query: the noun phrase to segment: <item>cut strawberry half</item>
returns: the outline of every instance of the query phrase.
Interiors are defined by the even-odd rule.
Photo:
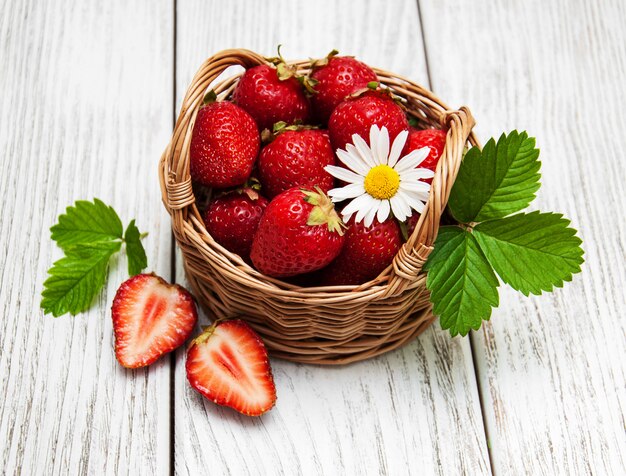
[[[258,416],[266,412],[274,406],[276,399],[276,390],[266,349],[261,339],[246,322],[236,319],[216,323],[193,341],[188,351],[186,365],[187,377],[192,387],[216,404],[228,406],[245,415]]]
[[[196,305],[190,293],[180,286],[169,284],[161,278],[153,274],[139,274],[122,283],[115,296],[112,307],[112,315],[115,338],[115,350],[117,359],[122,366],[129,368],[137,368],[151,364],[164,354],[172,351],[184,343],[192,332],[197,319]]]

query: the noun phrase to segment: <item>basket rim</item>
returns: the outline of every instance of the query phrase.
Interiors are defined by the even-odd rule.
[[[358,285],[304,287],[262,274],[247,263],[238,255],[227,250],[214,240],[205,227],[192,190],[188,164],[181,169],[180,155],[189,152],[190,138],[201,101],[209,87],[217,92],[219,100],[226,100],[243,72],[236,73],[215,83],[216,78],[228,67],[238,65],[246,68],[261,64],[270,64],[266,58],[248,50],[222,50],[205,61],[192,80],[185,96],[169,143],[162,155],[159,166],[159,175],[163,202],[172,219],[172,224],[177,241],[182,238],[176,230],[177,226],[185,232],[187,242],[194,247],[204,261],[219,262],[221,271],[240,284],[252,284],[284,299],[295,300],[304,300],[314,306],[317,299],[326,304],[365,301],[395,295],[420,283],[421,268],[432,248],[439,226],[439,220],[443,212],[463,154],[458,149],[460,133],[463,147],[468,143],[479,145],[472,131],[474,120],[468,109],[463,107],[453,111],[431,91],[408,78],[376,67],[372,67],[382,83],[417,109],[406,110],[407,114],[420,120],[419,113],[427,115],[425,108],[430,108],[429,112],[437,114],[437,121],[440,126],[449,126],[445,148],[436,170],[426,206],[414,230],[392,263],[374,279]],[[427,212],[438,204],[436,223],[431,222],[428,230],[424,229]],[[286,62],[304,71],[310,68],[310,60],[291,60]],[[450,160],[452,167],[447,176],[443,178],[444,158]],[[443,198],[439,203],[430,203],[439,198],[440,189],[444,189]],[[419,105],[406,98],[419,97]],[[217,252],[207,256],[212,249]],[[412,258],[416,263],[407,264]]]

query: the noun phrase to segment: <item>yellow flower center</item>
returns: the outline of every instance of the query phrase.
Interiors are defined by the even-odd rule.
[[[364,181],[364,188],[367,193],[373,197],[380,200],[388,199],[394,196],[398,190],[400,183],[400,176],[393,168],[387,165],[379,165],[370,169]]]

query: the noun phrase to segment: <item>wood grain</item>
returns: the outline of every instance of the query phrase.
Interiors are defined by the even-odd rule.
[[[151,269],[166,276],[170,269],[171,243],[169,224],[161,205],[155,165],[170,133],[172,116],[173,46],[172,4],[168,1],[61,2],[5,1],[0,6],[0,197],[3,206],[0,221],[0,393],[0,474],[168,474],[170,458],[170,367],[168,358],[147,370],[125,371],[115,362],[109,306],[115,291],[126,275],[126,258],[115,259],[108,284],[89,312],[73,317],[44,317],[38,305],[46,270],[61,255],[50,240],[48,230],[62,210],[76,200],[97,197],[114,206],[125,223],[136,217],[139,228],[150,233],[145,242]]]
[[[477,119],[479,136],[484,139],[518,127],[537,137],[542,163],[542,186],[535,207],[564,212],[580,231],[586,253],[584,271],[561,290],[543,297],[525,298],[503,288],[500,307],[493,315],[491,324],[473,336],[494,472],[501,474],[624,474],[626,463],[625,413],[626,403],[626,323],[622,310],[626,300],[625,244],[626,236],[623,217],[626,207],[622,132],[626,127],[624,84],[626,80],[626,5],[620,1],[476,2],[419,0],[434,91],[450,100],[452,105],[468,104]]]
[[[190,389],[185,379],[184,352],[179,352],[175,372],[175,469],[177,474],[194,474],[208,469],[219,474],[454,474],[485,474],[490,472],[479,402],[468,340],[451,338],[435,326],[405,348],[372,360],[340,368],[307,366],[272,360],[278,395],[277,407],[259,420],[242,417],[227,409],[219,408]],[[177,104],[181,101],[186,86],[200,63],[214,52],[231,47],[245,47],[270,56],[282,42],[282,53],[289,58],[321,57],[333,48],[425,83],[427,75],[416,4],[412,1],[388,2],[271,2],[235,1],[226,9],[221,2],[180,1],[177,10]],[[177,280],[184,282],[181,260],[177,258]]]
[[[496,474],[622,474],[626,463],[625,415],[626,401],[626,324],[619,310],[626,304],[626,226],[621,218],[626,202],[620,132],[626,128],[624,85],[626,77],[626,6],[620,0],[503,2],[446,0],[340,2],[178,1],[175,36],[173,1],[48,2],[0,0],[0,259],[0,473],[5,474],[156,474],[175,473],[288,474],[486,474],[492,465]],[[487,326],[469,339],[452,338],[435,326],[405,348],[372,360],[337,369],[273,361],[279,396],[277,407],[261,419],[247,419],[202,399],[186,385],[183,350],[175,356],[174,405],[170,406],[170,362],[167,358],[147,370],[126,372],[115,362],[109,308],[115,289],[125,277],[125,257],[116,260],[107,286],[90,312],[74,317],[43,317],[38,303],[47,268],[61,255],[47,237],[56,216],[75,200],[97,196],[116,208],[125,222],[136,217],[141,230],[151,232],[145,241],[152,270],[170,278],[171,238],[156,179],[156,163],[171,131],[172,102],[179,105],[187,83],[202,59],[225,47],[246,47],[270,55],[281,42],[286,57],[322,56],[333,48],[428,84],[452,106],[469,105],[478,120],[478,134],[484,139],[513,128],[530,130],[542,148],[543,181],[536,207],[564,211],[581,231],[586,253],[585,272],[555,294],[525,299],[503,287],[500,306]],[[480,407],[479,389],[490,446],[490,463]],[[184,283],[180,258],[175,277]],[[472,347],[480,381],[474,378]]]

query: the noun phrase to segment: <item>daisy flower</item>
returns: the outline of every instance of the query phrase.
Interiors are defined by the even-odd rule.
[[[328,194],[335,203],[350,199],[351,201],[343,208],[342,215],[346,222],[356,213],[355,222],[363,220],[366,226],[371,226],[375,217],[380,222],[386,221],[391,212],[399,221],[404,221],[411,216],[413,210],[421,214],[429,195],[430,185],[420,180],[433,177],[434,173],[430,170],[418,167],[429,154],[430,149],[426,147],[413,151],[405,156],[400,157],[408,136],[408,130],[398,134],[390,148],[389,132],[385,126],[379,129],[377,125],[372,125],[370,132],[370,145],[360,136],[356,134],[352,135],[353,144],[347,144],[345,150],[339,148],[336,152],[339,159],[347,168],[336,166],[326,166],[325,170],[334,177],[348,183],[346,186],[330,190]]]

